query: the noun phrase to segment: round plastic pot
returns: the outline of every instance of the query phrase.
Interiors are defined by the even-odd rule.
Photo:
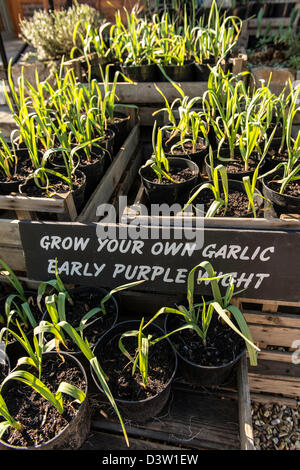
[[[201,168],[208,151],[208,144],[203,138],[199,138],[199,143],[205,147],[201,150],[196,152],[186,152],[181,154],[183,155],[177,154],[175,155],[170,152],[170,146],[166,146],[165,156],[169,159],[170,158],[175,157],[180,158],[184,158],[188,159],[192,161],[200,168]]]
[[[141,82],[152,82],[157,80],[158,76],[158,69],[156,64],[143,64],[145,65],[133,66],[127,66],[123,65],[122,64],[121,69],[124,75],[125,75],[129,78],[134,81]]]
[[[177,369],[177,357],[173,347],[168,338],[164,340],[171,349],[174,355],[174,363],[169,367],[172,367],[172,373],[170,379],[165,385],[162,391],[152,397],[138,401],[132,401],[122,400],[114,397],[122,417],[138,422],[144,422],[158,415],[162,410],[168,401],[170,394],[172,382],[175,376]],[[105,348],[109,341],[117,335],[121,335],[123,332],[139,328],[140,322],[132,320],[134,321],[127,321],[116,324],[115,327],[102,336],[94,348],[94,353],[101,363],[101,351]],[[102,394],[104,393],[95,376],[93,369],[91,367],[91,373],[96,385]],[[157,330],[159,335],[163,335],[163,330],[155,324],[151,325]]]
[[[191,82],[195,80],[195,73],[194,62],[192,61],[187,61],[182,65],[165,65],[161,64],[165,72],[170,79],[177,82],[184,82],[188,81]],[[159,72],[159,77],[160,81],[167,81],[167,80],[160,70]]]
[[[127,136],[129,132],[129,125],[130,115],[126,115],[125,113],[117,112],[115,114],[115,118],[117,118],[113,123],[109,123],[109,128],[112,129],[115,134],[114,144],[114,148],[113,150],[115,156],[126,139]]]
[[[86,398],[81,404],[74,418],[67,424],[65,428],[61,430],[59,434],[47,442],[37,446],[22,447],[10,445],[1,440],[0,441],[0,449],[5,450],[76,450],[80,448],[85,441],[89,433],[91,424],[91,414],[88,399]],[[81,371],[87,384],[87,379],[86,374],[80,362],[73,356],[67,353],[59,352],[64,356],[76,363],[77,368]],[[12,381],[4,385],[3,394],[5,398],[6,387],[11,385]],[[55,352],[49,352],[44,354],[44,356],[51,354],[58,354]],[[87,395],[88,390],[86,385],[84,392]]]
[[[25,175],[23,179],[8,181],[10,182],[1,182],[0,180],[0,194],[4,195],[8,195],[12,193],[19,193],[19,191],[20,185],[24,184],[26,178]],[[30,159],[28,150],[26,149],[17,149],[16,148],[15,153],[18,159],[17,172],[23,164],[27,159],[30,164]],[[40,161],[41,160],[43,155],[40,151],[38,151],[39,157]]]
[[[71,298],[75,299],[85,300],[88,302],[90,295],[99,297],[99,307],[101,301],[108,293],[107,289],[92,287],[78,287],[70,290],[69,291]],[[68,349],[68,353],[75,356],[79,360],[83,367],[86,373],[88,381],[88,386],[89,392],[93,392],[97,391],[95,384],[90,373],[90,364],[88,360],[82,352],[78,349],[73,351]],[[114,311],[112,323],[108,331],[115,326],[118,319],[119,307],[114,295],[107,301],[114,305]],[[67,320],[72,326],[72,318],[68,317],[67,305],[66,307]],[[46,310],[43,316],[43,320],[47,320],[48,314]],[[107,332],[103,332],[99,337],[100,338]],[[92,348],[95,345],[91,345]]]
[[[78,214],[81,211],[84,205],[85,199],[86,175],[81,171],[76,169],[76,173],[77,177],[84,179],[82,185],[71,191],[76,209]],[[19,190],[21,194],[26,195],[26,191],[28,187],[29,183],[28,182],[21,185],[20,184]]]
[[[198,81],[208,81],[209,76],[211,72],[209,66],[212,67],[216,64],[215,63],[214,59],[209,59],[211,60],[204,60],[201,64],[199,63],[195,63],[195,79]]]
[[[255,169],[251,169],[253,170],[246,171],[242,171],[235,173],[233,173],[229,171],[227,173],[228,179],[242,181],[244,176],[248,176],[252,177],[254,173]],[[210,160],[209,155],[206,155],[205,160],[204,158],[206,172],[209,178],[211,179],[212,177],[210,165]],[[226,167],[228,163],[232,163],[230,162],[223,161],[217,159],[217,151],[214,151],[213,155],[215,167],[219,164],[223,165]],[[229,149],[222,149],[219,154],[220,156],[225,158],[229,158]],[[260,174],[265,164],[265,161],[263,161],[260,166]],[[239,156],[239,152],[235,152],[235,157]],[[253,159],[249,160],[253,161]]]
[[[279,214],[284,213],[293,213],[300,214],[300,197],[298,197],[282,194],[278,192],[271,189],[268,185],[268,181],[278,179],[282,177],[279,169],[279,172],[275,172],[267,178],[263,178],[262,183],[263,191],[263,195],[272,202],[274,208]]]
[[[87,201],[99,183],[103,176],[105,172],[105,153],[102,149],[98,149],[97,155],[98,159],[90,163],[86,162],[80,164],[78,167],[84,174],[86,176],[85,195],[85,201]],[[92,157],[94,157],[96,153],[92,153]]]
[[[203,366],[194,363],[186,359],[176,351],[178,362],[178,371],[190,384],[198,386],[218,386],[224,384],[246,351],[246,347],[241,353],[228,363],[220,366]],[[170,331],[169,326],[170,317],[168,314],[165,319],[164,329],[166,333]],[[169,339],[172,343],[172,334]]]
[[[245,194],[246,194],[246,192],[243,183],[237,180],[232,180],[228,179],[228,185],[229,193],[232,191],[239,191]],[[196,215],[200,217],[205,217],[206,213],[206,212],[201,210],[201,209],[196,206],[201,204],[201,200],[199,200],[201,197],[201,192],[200,195],[196,197],[192,204],[193,209]],[[260,209],[263,204],[263,200],[264,201],[261,194],[259,190],[255,189],[255,195],[256,193],[255,201]],[[197,185],[190,193],[189,198],[191,198],[193,194],[198,190],[201,185]],[[252,216],[252,212],[248,215],[241,216],[238,218],[247,218]],[[213,184],[212,180],[207,182]],[[220,180],[220,188],[222,188],[221,182]],[[197,201],[198,198],[198,203]]]
[[[139,173],[146,192],[146,194],[151,204],[162,203],[172,204],[177,203],[182,203],[186,202],[190,190],[197,184],[199,175],[199,167],[193,162],[187,159],[174,157],[170,157],[169,160],[170,173],[174,168],[181,169],[188,168],[193,171],[193,175],[189,180],[179,183],[162,184],[154,182],[148,179],[153,171],[149,165],[146,165],[140,168]]]

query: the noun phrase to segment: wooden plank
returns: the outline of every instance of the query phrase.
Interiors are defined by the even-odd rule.
[[[291,301],[283,301],[277,300],[279,301],[256,299],[249,299],[241,297],[239,297],[240,302],[245,303],[266,304],[264,305],[271,304],[275,304],[284,306],[299,307],[300,307],[300,301],[295,302]]]
[[[148,422],[138,424],[131,422],[125,423],[126,429],[130,438],[136,438],[142,436],[146,439],[167,443],[169,445],[182,445],[190,448],[203,449],[218,449],[222,450],[229,449],[233,450],[240,448],[237,401],[216,398],[212,392],[189,391],[187,396],[187,390],[177,390],[174,383],[171,399],[166,409],[162,411],[161,415]],[[117,421],[108,420],[98,414],[93,419],[93,428],[103,432],[120,433],[120,425]]]
[[[287,353],[286,358],[285,356],[286,361],[282,361],[283,357],[278,355],[278,361],[276,356],[273,356],[273,360],[269,359],[265,359],[265,355],[260,353],[259,352],[258,359],[258,365],[254,367],[249,366],[249,372],[255,375],[268,376],[280,376],[288,378],[292,378],[298,379],[300,384],[300,371],[299,364],[293,363],[292,353]]]
[[[251,408],[250,393],[248,380],[247,361],[245,354],[241,360],[237,372],[238,394],[239,420],[240,434],[240,442],[241,450],[254,450],[254,440],[252,424]]]
[[[243,311],[244,316],[247,322],[252,324],[274,326],[278,326],[296,328],[300,328],[300,315],[280,314],[272,314],[260,313],[256,311],[251,311],[247,310]]]
[[[298,407],[298,400],[294,398],[291,398],[278,395],[268,394],[258,393],[252,392],[251,395],[251,401],[254,402],[264,404],[275,404],[284,405],[289,407],[296,408]]]
[[[5,219],[0,219],[0,240],[1,246],[5,245],[6,246],[13,246],[17,248],[22,248],[19,229],[19,221],[17,220]]]
[[[19,211],[48,212],[60,213],[60,214],[65,212],[65,201],[67,195],[62,194],[52,198],[31,197],[21,196],[12,196],[10,195],[6,196],[0,195],[0,209],[5,209]]]
[[[96,220],[96,213],[98,205],[108,202],[120,179],[127,166],[129,161],[137,147],[139,140],[140,127],[137,123],[126,140],[98,186],[95,190],[89,201],[77,219],[78,222],[90,222]]]
[[[257,325],[249,323],[248,325],[254,340],[256,343],[273,346],[291,347],[293,341],[299,337],[299,329],[293,328],[278,327],[265,325]]]
[[[14,271],[18,271],[25,272],[26,270],[25,263],[25,259],[23,250],[18,248],[12,247],[0,246],[0,256]]]
[[[116,93],[119,103],[143,105],[144,104],[164,104],[165,102],[163,98],[157,90],[153,82],[148,82],[135,84],[125,83],[118,83],[116,89]],[[186,95],[191,97],[202,96],[207,89],[207,82],[181,82],[179,84]],[[170,103],[180,96],[178,92],[170,82],[158,82],[157,85]],[[104,88],[103,84],[99,83],[100,89],[103,94]]]
[[[275,394],[282,394],[288,397],[300,397],[300,382],[298,378],[287,377],[277,376],[267,376],[256,374],[250,373],[248,374],[251,394],[253,392],[261,392]]]
[[[167,450],[178,450],[179,448],[178,446],[173,446],[158,442],[142,439],[134,438],[130,438],[129,441],[130,447],[128,448],[124,440],[123,436],[116,434],[106,433],[92,430],[90,434],[80,450],[92,450],[96,451],[103,450]],[[181,451],[187,448],[185,447],[180,447]]]
[[[135,224],[134,219],[137,218],[136,224],[145,226],[149,225],[168,226],[182,225],[183,218],[189,226],[203,226],[208,228],[212,228],[261,229],[279,229],[300,230],[300,221],[291,219],[287,220],[278,219],[250,218],[215,217],[211,218],[196,217],[186,213],[182,216],[178,215],[169,217],[140,215],[141,212],[138,208],[139,204],[145,204],[147,207],[147,199],[143,185],[141,184],[137,192],[134,203],[135,209],[128,207],[124,210],[124,222],[125,224],[127,219],[131,224]]]

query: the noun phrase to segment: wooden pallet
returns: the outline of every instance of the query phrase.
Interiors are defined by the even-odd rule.
[[[220,387],[214,390],[206,389],[196,389],[181,381],[180,377],[176,378],[173,385],[169,402],[165,408],[157,418],[142,424],[124,421],[131,445],[129,450],[202,450],[206,449],[215,450],[254,450],[250,400],[247,373],[247,363],[245,358],[240,361],[234,380],[234,386],[229,389]],[[91,397],[91,402],[93,406],[92,426],[90,435],[81,450],[128,450],[121,434],[120,425],[112,414],[107,404],[102,402],[103,398],[96,395]]]
[[[256,299],[251,300],[242,298],[235,301],[242,309],[246,320],[249,326],[255,342],[261,348],[257,367],[249,367],[249,381],[251,393],[258,400],[261,393],[269,395],[269,400],[274,402],[274,395],[280,395],[284,398],[300,399],[300,370],[299,363],[295,363],[295,359],[299,358],[299,353],[296,358],[295,352],[300,349],[300,302],[284,302],[264,301]]]

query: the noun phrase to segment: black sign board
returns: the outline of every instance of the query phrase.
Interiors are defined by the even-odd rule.
[[[86,224],[74,223],[28,222],[20,222],[20,232],[25,255],[27,274],[30,279],[41,281],[55,278],[55,262],[56,258],[60,276],[64,282],[80,285],[99,286],[110,288],[138,280],[146,280],[137,290],[165,293],[186,293],[186,282],[188,271],[202,261],[209,260],[217,274],[234,273],[236,290],[245,289],[242,296],[248,298],[289,301],[300,301],[299,263],[300,259],[300,233],[295,231],[247,230],[205,228],[203,245],[200,238],[196,240],[192,229],[179,232],[180,228],[161,228],[152,235],[144,233],[141,240],[136,233],[128,233],[129,225],[105,225],[94,223]],[[197,290],[200,294],[208,294],[210,290],[208,283],[201,282]],[[225,289],[228,278],[219,281],[220,287]],[[110,238],[105,239],[103,233],[106,229],[110,234]],[[200,270],[199,277],[206,274]]]

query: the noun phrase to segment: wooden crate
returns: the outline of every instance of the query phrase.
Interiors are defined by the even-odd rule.
[[[299,9],[298,15],[294,24],[297,27],[300,15],[300,2],[296,0],[265,0],[261,6],[264,8],[264,14],[261,23],[261,34],[263,35],[267,29],[268,25],[271,24],[270,34],[271,34],[277,31],[281,25],[284,27],[288,27],[290,23],[290,14],[291,8],[295,8]],[[250,19],[246,20],[243,25],[243,29],[241,37],[241,43],[247,48],[249,37],[251,36],[255,36],[257,32],[258,26],[258,22],[257,18],[250,17]],[[269,5],[275,5],[278,4],[284,4],[283,12],[281,17],[275,17],[267,16],[267,10]],[[251,8],[249,11],[249,15],[251,15]]]
[[[140,127],[139,123],[132,121],[132,128],[129,135],[110,166],[84,208],[79,215],[76,214],[68,195],[46,200],[47,204],[46,210],[54,209],[59,216],[68,214],[70,223],[75,222],[92,221],[96,220],[96,210],[98,205],[108,202],[112,197],[117,198],[116,193],[118,193],[118,185],[120,185],[120,189],[127,189],[126,183],[129,187],[132,183],[132,169],[138,150]],[[29,198],[25,198],[17,196],[0,196],[0,208],[9,209],[16,212],[20,216],[13,218],[0,218],[0,257],[4,259],[16,272],[26,274],[24,255],[20,238],[19,227],[20,220],[30,217],[25,211],[45,211],[45,200],[42,198],[36,198],[38,202]],[[66,207],[69,202],[71,207]]]
[[[176,377],[172,387],[170,399],[166,407],[157,418],[142,424],[124,421],[130,443],[130,450],[182,450],[186,449],[193,450],[254,450],[252,424],[246,358],[242,358],[239,364],[234,379],[234,384],[228,388],[206,389],[197,389],[182,381],[180,377]],[[111,409],[100,396],[90,396],[93,409],[91,433],[81,449],[86,450],[128,450],[124,441],[119,424],[111,413]]]
[[[136,105],[139,109],[140,122],[142,126],[152,126],[154,122],[153,112],[165,106],[165,101],[161,94],[156,90],[156,84],[165,96],[169,103],[172,103],[175,99],[181,96],[171,82],[165,82],[146,82],[136,83],[121,82],[116,85],[116,95],[120,104]],[[186,95],[191,97],[202,96],[207,89],[207,81],[194,81],[192,82],[182,82],[179,84]],[[236,74],[246,70],[247,62],[247,58],[246,51],[243,50],[234,57],[228,60],[232,67],[232,72]],[[82,58],[67,61],[64,65],[69,69],[73,69],[76,76],[80,81],[85,81],[85,76],[81,66]],[[163,115],[159,113],[156,117],[159,124],[163,124]],[[104,94],[104,89],[103,84],[99,83],[101,91]]]

